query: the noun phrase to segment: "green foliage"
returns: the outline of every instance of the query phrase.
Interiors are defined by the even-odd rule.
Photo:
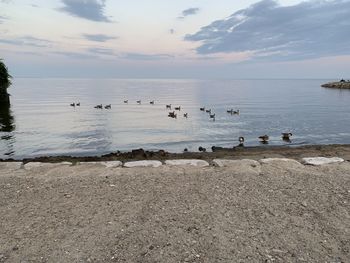
[[[2,60],[1,58],[0,60],[0,89],[6,89],[10,84],[11,86],[11,81],[10,79],[12,78],[8,71],[8,69]]]

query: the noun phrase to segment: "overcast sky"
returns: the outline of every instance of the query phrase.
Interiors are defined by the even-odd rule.
[[[350,77],[350,0],[317,0],[309,1],[287,0],[276,1],[232,0],[154,0],[150,1],[130,0],[0,0],[0,58],[4,58],[14,77],[99,77],[122,78],[331,78]]]

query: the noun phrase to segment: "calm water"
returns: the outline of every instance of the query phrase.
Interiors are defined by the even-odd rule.
[[[319,86],[326,80],[222,80],[218,81],[184,80],[104,80],[40,79],[16,79],[9,91],[11,95],[11,109],[1,108],[0,119],[1,123],[0,158],[19,158],[44,155],[99,155],[119,150],[124,151],[140,147],[151,150],[162,149],[179,153],[185,148],[196,151],[200,145],[209,149],[212,145],[230,147],[237,145],[238,136],[245,136],[247,146],[259,145],[258,136],[265,134],[270,135],[270,145],[280,145],[289,144],[281,140],[281,132],[289,131],[293,133],[291,145],[310,144],[323,144],[350,143],[350,91],[325,89]],[[165,103],[175,106],[182,106],[177,119],[168,118]],[[215,122],[205,113],[198,109],[203,106],[210,108],[216,115]],[[100,103],[113,105],[111,110],[98,110],[93,107]],[[241,114],[232,116],[225,111],[230,108],[240,109]],[[80,101],[82,106],[74,108],[68,104]],[[189,116],[188,120],[182,117],[185,111]],[[141,105],[135,104],[138,99],[143,100]],[[128,105],[123,103],[123,99],[129,99]],[[155,105],[148,104],[150,100],[155,100]]]

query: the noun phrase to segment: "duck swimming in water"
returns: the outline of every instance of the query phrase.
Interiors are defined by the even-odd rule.
[[[285,142],[286,141],[290,142],[290,138],[292,135],[292,133],[282,133],[282,138]]]

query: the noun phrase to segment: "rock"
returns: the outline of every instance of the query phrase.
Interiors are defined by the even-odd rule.
[[[162,163],[159,161],[134,161],[132,162],[126,162],[124,165],[124,167],[128,168],[141,167],[152,167],[156,168],[162,166]]]
[[[131,151],[133,152],[131,152],[133,157],[146,157],[146,155],[145,151],[141,148],[139,149],[135,149]]]
[[[52,163],[33,162],[29,162],[24,165],[24,167],[26,170],[30,170],[34,168],[51,168],[61,166],[69,166],[73,164],[70,162]]]
[[[328,158],[324,157],[311,157],[307,158],[303,158],[302,160],[304,164],[308,165],[312,165],[316,166],[329,164],[340,163],[344,162],[344,159],[337,157]]]
[[[322,87],[329,88],[346,89],[350,89],[350,81],[341,81],[337,82],[332,82],[321,85]]]
[[[259,162],[265,164],[276,162],[289,162],[294,164],[301,165],[301,163],[293,159],[283,158],[263,158],[265,159],[260,159]]]
[[[228,167],[240,165],[249,165],[252,167],[259,167],[260,165],[261,164],[257,161],[249,159],[236,160],[222,159],[214,159],[213,161],[216,166],[221,167]]]
[[[23,163],[21,162],[0,162],[0,168],[3,169],[3,168],[13,170],[17,170],[22,168]]]
[[[203,160],[191,159],[178,159],[176,160],[166,160],[165,163],[166,165],[173,166],[185,166],[187,165],[199,167],[205,167],[209,166],[209,163]]]
[[[120,167],[122,166],[122,162],[118,161],[106,161],[102,162],[82,162],[78,164],[82,165],[87,164],[94,165],[98,165],[105,166],[107,168],[115,168]]]

